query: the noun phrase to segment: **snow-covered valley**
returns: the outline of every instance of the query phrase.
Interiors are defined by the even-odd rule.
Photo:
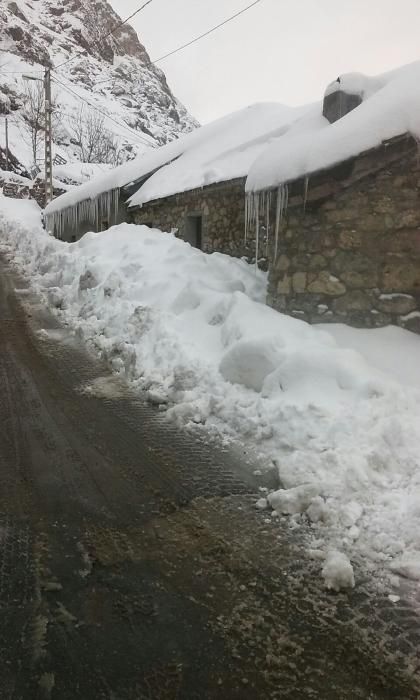
[[[25,274],[50,306],[97,353],[107,360],[110,366],[163,410],[168,418],[184,426],[197,426],[208,434],[249,445],[268,468],[276,464],[282,489],[269,494],[263,492],[257,506],[271,511],[271,517],[287,518],[290,528],[306,527],[311,555],[320,561],[327,585],[351,586],[353,573],[349,560],[377,573],[398,573],[410,578],[420,578],[420,434],[420,377],[416,368],[420,349],[420,337],[396,327],[365,331],[339,326],[312,326],[280,314],[264,305],[266,276],[244,262],[221,254],[207,255],[172,236],[150,228],[124,224],[99,234],[90,233],[71,245],[54,239],[42,230],[39,209],[32,201],[17,202],[0,196],[0,251]]]

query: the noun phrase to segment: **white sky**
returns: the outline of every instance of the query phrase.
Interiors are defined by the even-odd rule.
[[[252,103],[262,101],[276,101],[294,105],[319,100],[327,84],[336,78],[340,73],[358,71],[368,74],[375,74],[420,59],[420,0],[265,0],[226,26],[180,53],[158,64],[164,71],[174,93],[202,123]],[[155,59],[189,40],[249,4],[252,0],[153,0],[152,4],[131,21],[151,57]],[[140,0],[109,0],[119,15],[125,18],[140,6]]]

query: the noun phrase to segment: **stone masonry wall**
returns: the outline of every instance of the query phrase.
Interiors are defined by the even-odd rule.
[[[375,174],[368,175],[334,195],[318,202],[310,202],[305,213],[302,204],[290,207],[282,225],[277,259],[270,262],[268,303],[278,310],[310,322],[341,322],[360,327],[371,327],[395,324],[420,334],[420,162],[415,148],[410,153]]]
[[[203,219],[202,240],[202,250],[210,253],[216,251],[239,257],[246,257],[251,260],[255,257],[255,243],[252,236],[245,245],[244,237],[245,183],[242,179],[176,195],[149,203],[131,212],[131,220],[138,224],[147,224],[167,232],[176,231],[176,235],[183,239],[187,238],[186,226],[187,216],[201,215]]]

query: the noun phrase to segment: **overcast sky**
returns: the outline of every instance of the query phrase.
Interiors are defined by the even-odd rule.
[[[295,106],[320,99],[327,84],[344,72],[360,71],[369,74],[379,73],[420,58],[420,0],[264,0],[239,18],[181,53],[158,64],[165,72],[173,92],[202,123],[249,104],[260,101],[277,101]],[[207,29],[249,4],[252,0],[155,0],[131,22],[148,52],[155,59]],[[109,0],[123,19],[140,6],[140,0]]]

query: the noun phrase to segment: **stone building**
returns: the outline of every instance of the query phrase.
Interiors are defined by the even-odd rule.
[[[309,181],[304,178],[288,183],[288,207],[279,228],[279,239],[277,255],[273,252],[274,242],[270,246],[270,262],[268,303],[278,310],[310,322],[342,322],[361,327],[372,327],[394,324],[420,333],[420,163],[417,143],[410,135],[396,138],[326,171],[311,174]]]
[[[149,202],[141,206],[129,207],[129,219],[135,223],[142,224],[168,232],[173,232],[179,237],[206,252],[220,252],[239,257],[255,258],[255,240],[253,236],[245,240],[245,199],[244,195],[245,177],[226,182],[218,183]]]
[[[272,144],[252,167],[247,179],[246,188],[252,204],[251,226],[257,229],[267,220],[274,222],[268,230],[269,252],[269,279],[267,303],[281,312],[314,323],[333,322],[368,328],[393,324],[420,334],[420,162],[418,145],[420,137],[420,62],[374,79],[355,74],[344,76],[330,85],[325,94],[322,111],[323,120],[313,114],[296,134],[289,133]]]
[[[170,232],[209,253],[216,251],[251,259],[268,269],[268,304],[282,312],[310,322],[341,322],[368,328],[393,324],[420,333],[420,163],[417,141],[420,136],[420,63],[372,80],[353,74],[341,77],[328,87],[322,104],[287,109],[280,105],[257,105],[206,126],[104,177],[100,183],[91,182],[55,201],[45,212],[53,230],[65,231],[67,221],[73,225],[73,236],[85,233],[86,223],[80,228],[81,215],[90,211],[88,225],[97,230],[114,222],[108,215],[103,221],[97,209],[97,201],[115,212],[115,221],[125,220]],[[409,85],[418,96],[418,123],[410,118],[415,106]]]

